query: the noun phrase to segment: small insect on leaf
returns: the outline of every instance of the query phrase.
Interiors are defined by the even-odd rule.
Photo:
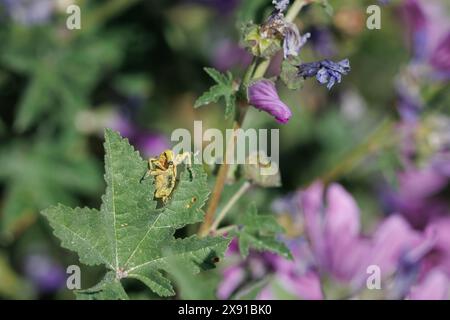
[[[188,168],[190,171],[190,160],[191,154],[187,152],[175,156],[172,150],[166,150],[156,158],[150,158],[148,161],[148,170],[144,177],[144,179],[150,176],[154,176],[156,189],[154,196],[156,199],[160,199],[164,203],[166,203],[172,194],[176,184],[177,178],[177,166],[185,161]]]

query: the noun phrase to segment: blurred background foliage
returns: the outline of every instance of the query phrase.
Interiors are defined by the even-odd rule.
[[[249,20],[260,21],[270,10],[270,1],[258,0],[185,0],[136,0],[80,1],[33,0],[34,7],[13,13],[11,1],[1,0],[0,5],[0,246],[0,298],[74,298],[65,287],[65,267],[78,262],[75,255],[59,247],[46,222],[38,213],[42,209],[58,202],[71,206],[97,207],[105,185],[102,178],[103,166],[102,132],[104,127],[112,127],[128,137],[145,156],[155,155],[168,146],[171,132],[177,128],[193,129],[193,120],[203,120],[203,127],[229,128],[232,123],[223,120],[223,107],[219,105],[193,111],[194,100],[212,84],[203,70],[203,66],[212,66],[220,70],[231,69],[239,77],[251,59],[239,46],[239,24]],[[280,131],[280,163],[283,186],[276,189],[254,190],[233,209],[230,219],[245,208],[250,200],[254,200],[263,212],[269,212],[273,199],[289,194],[319,178],[342,183],[354,194],[363,211],[363,225],[369,228],[384,212],[375,194],[382,183],[395,184],[395,172],[400,166],[393,128],[398,115],[396,107],[398,95],[395,84],[398,74],[410,61],[412,53],[395,3],[382,9],[382,30],[368,30],[365,26],[367,6],[374,1],[348,0],[331,2],[335,15],[329,16],[320,6],[312,6],[303,12],[296,21],[302,31],[323,32],[324,39],[317,37],[301,52],[305,62],[326,58],[338,59],[349,57],[353,72],[331,92],[309,80],[301,91],[279,88],[281,97],[292,109],[294,116]],[[424,87],[425,96],[447,112],[450,99],[448,87]],[[270,116],[251,109],[244,127],[279,128]],[[81,7],[82,29],[70,31],[66,27],[66,6],[74,2]],[[175,270],[174,274],[183,297],[208,297],[207,288],[201,293],[189,291],[189,280],[179,276],[182,270]],[[95,283],[101,274],[94,268],[83,267],[83,288]],[[133,298],[148,298],[150,293],[132,281]],[[227,186],[223,203],[239,186]],[[205,276],[213,283],[218,276],[211,272]],[[274,62],[269,72],[275,74],[279,67]]]

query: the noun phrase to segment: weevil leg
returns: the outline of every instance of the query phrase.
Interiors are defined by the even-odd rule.
[[[140,183],[148,177],[158,175],[165,170],[157,158],[149,158],[148,162],[148,166],[149,168],[142,178],[141,177]],[[158,170],[162,172],[155,174],[151,172],[157,172]]]

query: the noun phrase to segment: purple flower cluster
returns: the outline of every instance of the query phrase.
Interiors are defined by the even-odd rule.
[[[322,84],[327,84],[327,88],[330,90],[336,83],[340,83],[343,75],[347,75],[350,70],[350,63],[348,59],[343,60],[338,62],[334,62],[326,59],[318,62],[306,63],[302,64],[298,66],[298,76],[305,78],[316,77],[317,81]]]
[[[395,190],[383,188],[382,196],[388,210],[397,212],[403,215],[415,228],[422,229],[426,228],[428,224],[439,218],[449,216],[450,210],[447,199],[441,195],[445,190],[450,181],[450,118],[443,115],[429,116],[420,121],[402,121],[398,126],[397,133],[402,138],[401,149],[401,158],[403,165],[402,171],[398,173],[398,186]],[[420,154],[422,149],[428,150],[425,155]],[[424,131],[428,132],[425,137],[420,133]]]
[[[283,41],[283,59],[289,63],[283,65],[288,65],[292,68],[288,72],[283,66],[283,75],[290,74],[282,79],[286,82],[295,81],[297,77],[307,79],[305,78],[316,77],[317,81],[322,84],[326,84],[329,90],[337,83],[341,82],[342,76],[347,74],[350,70],[350,63],[348,59],[336,62],[326,59],[321,61],[301,64],[297,66],[298,71],[295,75],[295,63],[293,58],[298,56],[302,47],[303,47],[311,36],[311,32],[301,35],[298,28],[295,24],[285,20],[284,13],[289,5],[289,1],[279,0],[274,0],[273,2],[275,9],[265,22],[259,27],[251,25],[246,39],[252,52],[255,56],[263,56],[269,52],[273,55],[273,42],[269,46],[270,41]],[[248,88],[248,97],[249,103],[258,109],[266,112],[270,114],[279,122],[284,124],[288,122],[292,114],[290,110],[280,99],[273,83],[268,80],[260,80],[250,84]],[[293,68],[294,74],[291,74]]]
[[[298,56],[300,50],[306,43],[311,36],[310,32],[305,34],[306,35],[301,35],[296,25],[292,23],[288,23],[290,24],[286,24],[284,34],[283,50],[285,59],[291,56]]]
[[[264,24],[261,27],[261,37],[266,40],[273,38],[275,39],[282,38],[283,44],[284,58],[286,59],[291,56],[295,57],[299,55],[300,50],[306,43],[308,39],[311,35],[308,33],[302,36],[296,24],[286,21],[285,18],[284,13],[289,5],[289,1],[284,0],[280,1],[274,0],[273,2],[275,9]]]
[[[450,23],[446,9],[440,1],[434,0],[406,0],[403,6],[403,16],[409,28],[414,50],[416,60],[415,63],[422,63],[431,66],[436,74],[447,79],[450,75]]]
[[[335,285],[347,287],[351,297],[356,298],[365,291],[369,268],[375,266],[380,269],[383,293],[387,299],[448,299],[450,269],[450,218],[441,218],[431,223],[422,231],[414,230],[401,215],[393,214],[382,221],[370,236],[361,235],[360,216],[359,208],[353,198],[341,185],[333,184],[327,189],[319,182],[309,188],[296,194],[297,207],[292,214],[304,223],[305,235],[309,241],[302,237],[288,241],[294,257],[294,261],[289,261],[282,258],[253,253],[258,263],[271,266],[265,270],[274,274],[274,281],[288,292],[299,298],[306,299],[321,299],[329,296],[329,289],[322,292],[321,285],[325,279]],[[270,285],[261,292],[260,299],[272,298],[277,295]],[[235,273],[245,274],[244,265],[239,264],[228,268],[235,268]],[[244,276],[234,282],[234,289],[238,288]],[[228,275],[224,273],[224,279],[222,285],[228,282]],[[348,298],[348,296],[338,296],[337,298]],[[222,292],[222,297],[227,296]]]

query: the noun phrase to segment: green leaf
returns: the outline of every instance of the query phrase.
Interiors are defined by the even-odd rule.
[[[192,177],[188,170],[183,170],[170,200],[165,206],[157,209],[157,202],[153,200],[155,188],[151,178],[140,181],[147,169],[147,164],[126,140],[114,131],[106,130],[105,137],[105,179],[107,186],[100,210],[84,208],[72,209],[62,205],[52,207],[42,212],[48,219],[57,237],[61,239],[62,246],[78,253],[81,262],[90,265],[104,265],[114,274],[106,277],[104,282],[86,292],[102,292],[95,297],[104,298],[121,297],[118,287],[122,278],[133,278],[142,282],[160,296],[169,296],[174,294],[171,284],[164,272],[170,272],[170,261],[175,258],[186,266],[191,273],[197,273],[201,270],[212,268],[217,258],[222,256],[228,245],[230,240],[223,237],[207,237],[199,239],[195,236],[178,240],[173,235],[178,228],[201,221],[204,214],[201,209],[207,199],[209,193],[205,174],[201,165],[192,165]]]
[[[239,247],[241,254],[244,258],[248,256],[250,248],[260,251],[271,251],[279,254],[287,258],[292,259],[291,253],[284,243],[281,242],[276,239],[277,234],[281,234],[284,230],[278,223],[274,217],[270,215],[259,215],[256,206],[253,202],[243,216],[242,215],[238,222],[241,227],[240,230],[233,233],[238,237]]]
[[[75,295],[78,300],[128,300],[128,297],[121,284],[120,285],[120,281],[115,278],[114,272],[108,272],[102,281],[93,287],[89,289],[85,290],[79,290],[75,291]]]
[[[188,267],[179,259],[171,259],[169,269],[170,273],[174,280],[180,299],[185,300],[211,300],[216,299],[216,289],[220,279],[218,274],[204,274],[192,275]]]
[[[21,132],[33,125],[39,125],[42,118],[47,117],[45,124],[48,128],[49,123],[48,119],[58,119],[60,124],[66,122],[62,119],[72,119],[77,111],[90,105],[88,101],[92,91],[105,72],[117,66],[122,57],[120,48],[123,44],[118,37],[108,35],[100,39],[90,34],[76,39],[68,45],[65,41],[60,41],[60,35],[50,30],[44,34],[31,29],[15,36],[13,32],[7,40],[6,50],[1,57],[5,65],[27,76],[28,83],[19,101],[14,126],[15,130]],[[20,41],[16,41],[17,37],[20,37]]]
[[[212,68],[204,68],[205,72],[217,83],[196,100],[193,108],[198,108],[205,105],[218,102],[222,97],[225,101],[225,117],[228,118],[235,113],[236,101],[236,91],[234,87],[232,74],[229,72],[223,74],[216,70]]]
[[[301,64],[301,60],[298,57],[289,59],[283,61],[281,67],[281,72],[280,77],[284,84],[291,90],[297,90],[302,88],[304,82],[303,78],[298,76],[298,70],[297,66]]]

